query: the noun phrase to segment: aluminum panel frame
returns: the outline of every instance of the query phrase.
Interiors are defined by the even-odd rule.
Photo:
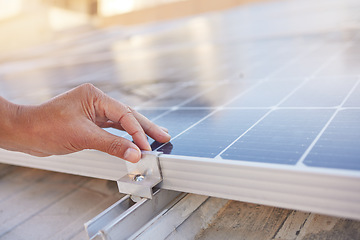
[[[160,185],[161,188],[222,198],[266,205],[277,207],[292,209],[360,220],[360,173],[355,171],[338,170],[308,167],[293,166],[289,166],[277,164],[265,164],[253,163],[242,161],[235,161],[220,159],[195,158],[167,155],[161,155],[159,159],[163,175],[163,181]]]
[[[341,170],[299,166],[291,166],[276,164],[253,163],[242,161],[235,161],[220,159],[201,158],[160,154],[159,159],[163,180],[158,187],[165,189],[248,202],[317,213],[360,220],[360,173],[356,171]],[[0,162],[11,164],[85,176],[116,181],[128,173],[125,162],[106,154],[94,151],[85,151],[64,156],[58,156],[42,158],[34,157],[25,154],[0,150]]]
[[[38,157],[33,156],[23,153],[4,150],[0,148],[0,163],[2,163],[20,166],[40,169],[71,174],[103,179],[116,181],[128,173],[127,168],[124,161],[118,158],[98,151],[86,150],[79,152],[60,156]]]

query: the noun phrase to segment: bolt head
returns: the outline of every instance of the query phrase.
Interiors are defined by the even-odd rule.
[[[145,177],[143,175],[139,174],[138,174],[134,176],[133,180],[137,182],[139,182],[143,180],[144,180]]]

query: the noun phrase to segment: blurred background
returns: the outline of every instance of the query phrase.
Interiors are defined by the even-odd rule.
[[[252,2],[257,0],[147,0],[14,0],[10,1],[6,0],[0,0],[0,53],[48,41],[56,37],[55,33],[59,32],[72,30],[77,32],[89,30],[89,28],[102,28],[117,25],[133,25],[173,19],[205,12],[230,8],[248,2]]]
[[[90,82],[111,96],[132,106],[137,106],[149,101],[151,107],[177,104],[209,89],[222,81],[234,80],[240,84],[237,88],[232,87],[225,89],[217,94],[201,94],[202,107],[215,107],[221,100],[251,86],[260,79],[269,77],[302,79],[312,73],[316,67],[329,58],[330,54],[358,34],[360,18],[358,0],[155,0],[16,0],[10,1],[0,0],[0,95],[16,103],[37,104],[83,83]],[[322,75],[357,75],[359,70],[352,59],[358,59],[359,48],[354,46],[335,59],[333,64],[323,71]],[[315,45],[321,45],[324,50],[319,50],[304,59],[296,60],[298,56],[312,49]],[[161,102],[153,99],[164,95]],[[297,64],[285,66],[293,61]]]
[[[209,87],[233,75],[241,75],[242,70],[253,71],[246,76],[260,73],[252,67],[266,61],[264,57],[257,57],[270,48],[275,49],[281,42],[268,41],[260,46],[256,43],[246,44],[249,38],[261,38],[269,33],[263,25],[261,9],[243,9],[239,12],[238,6],[251,6],[250,2],[266,2],[262,0],[43,0],[16,0],[12,1],[0,0],[0,95],[14,102],[24,104],[37,104],[83,83],[90,82],[111,96],[130,105],[134,106],[152,99],[159,94],[175,89],[189,88],[196,85],[193,91],[175,100],[180,101]],[[174,98],[174,94],[169,94],[161,104]],[[209,105],[219,100],[209,96]],[[270,15],[279,15],[276,11]],[[267,54],[271,58],[276,57],[271,54]]]

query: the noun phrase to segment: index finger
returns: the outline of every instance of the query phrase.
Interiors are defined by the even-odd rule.
[[[99,101],[99,109],[103,109],[105,116],[112,121],[120,123],[120,124],[127,133],[131,135],[136,145],[142,150],[152,151],[144,131],[140,124],[133,114],[131,109],[127,106],[104,94],[102,98]]]
[[[169,142],[171,138],[171,136],[162,128],[151,121],[140,113],[137,112],[137,111],[130,108],[133,114],[140,124],[144,130],[146,134],[155,140],[162,143]]]

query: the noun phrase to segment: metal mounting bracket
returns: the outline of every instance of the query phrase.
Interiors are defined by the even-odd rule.
[[[158,156],[162,153],[156,152],[152,152],[142,151],[142,159],[138,163],[134,163],[126,162],[127,174],[116,181],[120,192],[131,195],[134,201],[138,201],[142,198],[152,199],[153,193],[153,187],[160,183],[162,180],[162,176]]]

